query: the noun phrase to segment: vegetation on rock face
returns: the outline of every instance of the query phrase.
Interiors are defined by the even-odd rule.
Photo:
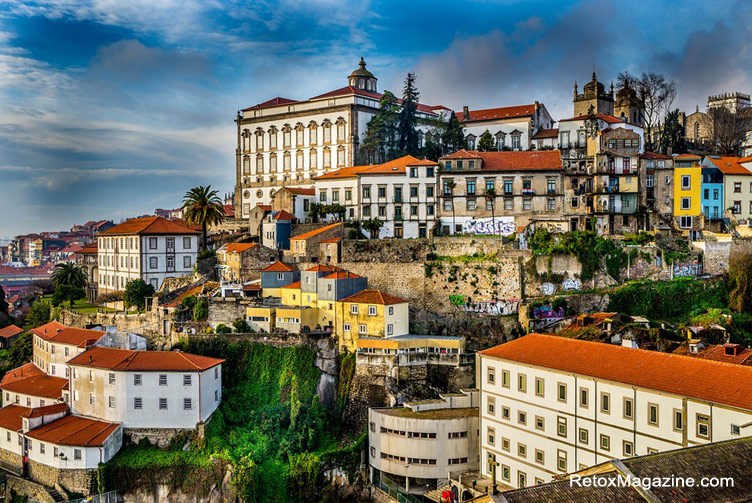
[[[143,446],[127,446],[109,463],[102,467],[107,489],[129,490],[147,484],[166,482],[191,494],[207,495],[212,485],[221,483],[229,463],[232,469],[232,482],[239,495],[247,502],[321,501],[323,472],[332,462],[345,469],[358,465],[364,437],[343,448],[338,447],[339,431],[337,418],[328,417],[316,394],[320,371],[314,366],[315,353],[306,346],[278,348],[245,341],[234,343],[220,337],[183,342],[176,347],[187,352],[226,359],[223,365],[223,401],[207,426],[205,439],[192,441],[190,451],[183,451],[179,442],[167,450]],[[346,356],[342,370],[346,375],[350,366]]]

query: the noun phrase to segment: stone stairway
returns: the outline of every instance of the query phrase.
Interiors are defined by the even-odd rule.
[[[438,484],[436,489],[428,492],[424,495],[426,498],[437,503],[441,503],[441,495],[443,491],[450,490],[451,486],[451,481],[447,480]]]
[[[60,502],[65,501],[65,498],[54,488],[49,488],[48,491],[49,495],[52,497],[55,502]]]

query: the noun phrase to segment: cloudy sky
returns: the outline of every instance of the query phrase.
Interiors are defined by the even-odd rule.
[[[383,0],[348,2],[337,0],[203,0],[55,0],[32,2],[0,0],[0,238],[28,232],[71,228],[73,224],[101,218],[119,219],[153,211],[157,207],[177,207],[185,190],[198,184],[210,184],[224,193],[234,188],[234,117],[237,110],[276,96],[303,99],[345,85],[345,78],[363,55],[379,80],[379,88],[399,91],[406,72],[416,72],[423,103],[475,108],[544,102],[556,120],[571,115],[572,81],[587,82],[594,64],[600,80],[609,83],[621,70],[662,72],[678,82],[677,106],[690,111],[704,104],[709,93],[752,90],[752,6],[745,0],[686,1],[682,2],[611,0],[501,1]]]

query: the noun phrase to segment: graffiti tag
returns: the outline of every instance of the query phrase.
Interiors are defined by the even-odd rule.
[[[556,289],[555,285],[552,283],[546,282],[541,285],[541,292],[545,295],[552,295],[555,293]]]
[[[580,280],[576,279],[567,279],[562,282],[562,288],[564,291],[581,290],[581,284]]]
[[[516,232],[516,229],[513,217],[498,217],[494,218],[477,219],[466,221],[463,225],[463,233],[466,234],[491,235],[510,235]]]
[[[702,274],[703,267],[701,263],[697,263],[695,264],[682,264],[674,265],[674,277],[689,277],[698,276]]]
[[[557,309],[553,309],[552,305],[543,305],[545,306],[534,307],[534,318],[543,319],[541,318],[551,319],[555,319],[564,318],[564,311],[563,306]]]
[[[506,300],[469,302],[463,306],[466,312],[484,315],[495,315],[502,316],[516,314],[518,313],[519,305],[519,300],[515,299],[508,299]]]
[[[464,295],[450,295],[449,298],[450,302],[455,305],[460,306],[464,306],[466,302],[465,299]]]

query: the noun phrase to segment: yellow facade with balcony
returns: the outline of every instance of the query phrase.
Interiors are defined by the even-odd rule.
[[[702,169],[700,163],[701,157],[687,154],[683,154],[674,158],[674,170],[673,185],[674,205],[673,209],[675,222],[680,229],[697,230],[702,228],[702,203],[701,199]]]

